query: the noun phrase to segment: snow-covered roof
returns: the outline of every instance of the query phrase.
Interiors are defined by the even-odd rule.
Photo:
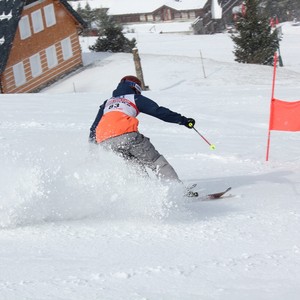
[[[0,2],[0,73],[2,72],[6,64],[8,57],[9,52],[11,48],[13,39],[14,38],[21,12],[22,12],[24,3],[22,0],[6,0]]]
[[[79,2],[83,9],[86,5],[88,3],[92,9],[99,8],[109,8],[108,14],[111,15],[131,14],[138,13],[149,13],[154,11],[162,6],[166,5],[167,6],[177,10],[183,10],[202,9],[205,5],[208,0],[182,0],[178,1],[174,0],[126,0],[128,1],[120,0],[84,0],[80,1],[70,1],[70,2],[74,9],[77,9]]]
[[[6,19],[9,20],[12,18],[12,11],[8,12],[7,14],[3,11],[1,15],[0,14],[0,19],[1,21]]]

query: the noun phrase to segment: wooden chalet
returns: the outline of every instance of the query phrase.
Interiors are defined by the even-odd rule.
[[[85,22],[69,4],[66,0],[2,0],[0,3],[0,93],[17,93],[36,92],[58,79],[82,65],[82,61],[81,50],[78,37],[78,32],[86,26]]]
[[[226,24],[232,24],[234,15],[233,10],[236,5],[240,5],[244,0],[208,0],[204,8],[205,14],[201,17],[197,17],[193,23],[192,22],[192,27],[195,34],[211,34],[221,32],[226,29]]]
[[[172,7],[166,6],[168,5],[164,5],[152,11],[146,12],[133,13],[125,14],[120,13],[120,14],[112,14],[115,20],[120,23],[130,23],[149,22],[153,22],[176,21],[186,21],[194,19],[203,16],[204,12],[202,8],[186,9],[176,9]]]
[[[204,14],[204,5],[208,0],[183,0],[185,1],[177,0],[130,0],[126,1],[122,0],[92,0],[94,1],[85,0],[73,1],[69,1],[74,9],[78,9],[79,5],[83,8],[88,4],[93,9],[106,9],[109,16],[113,17],[115,21],[122,24],[135,23],[150,23],[170,21],[189,21],[201,16]]]

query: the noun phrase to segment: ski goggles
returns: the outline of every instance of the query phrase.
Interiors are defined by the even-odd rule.
[[[131,81],[125,80],[125,82],[129,84],[129,86],[133,88],[140,94],[141,94],[142,90],[142,88],[136,83]]]

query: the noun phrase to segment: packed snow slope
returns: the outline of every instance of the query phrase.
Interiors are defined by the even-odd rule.
[[[143,300],[297,300],[300,293],[300,156],[300,132],[271,132],[270,162],[265,161],[273,67],[235,63],[232,53],[233,46],[227,34],[204,36],[173,34],[160,34],[138,26],[133,34],[137,37],[145,80],[150,90],[143,93],[162,105],[196,120],[196,128],[217,147],[213,152],[196,132],[179,125],[166,123],[146,115],[140,115],[140,131],[149,137],[158,150],[170,161],[186,185],[197,183],[197,189],[202,195],[232,186],[231,197],[213,201],[193,201],[182,196],[183,192],[180,186],[158,182],[152,174],[147,178],[137,176],[134,169],[116,156],[88,143],[89,128],[101,103],[108,98],[122,76],[135,73],[132,54],[89,53],[87,49],[92,39],[82,40],[86,67],[38,94],[0,95],[0,299],[7,300]],[[280,99],[290,101],[300,100],[300,47],[299,40],[300,28],[285,23],[281,48],[284,67],[278,69],[275,96]]]

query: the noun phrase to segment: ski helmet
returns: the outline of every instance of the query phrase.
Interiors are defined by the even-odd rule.
[[[141,81],[135,76],[131,75],[127,75],[122,78],[120,82],[125,82],[129,84],[131,88],[135,90],[138,94],[141,94],[142,89],[141,86]]]

